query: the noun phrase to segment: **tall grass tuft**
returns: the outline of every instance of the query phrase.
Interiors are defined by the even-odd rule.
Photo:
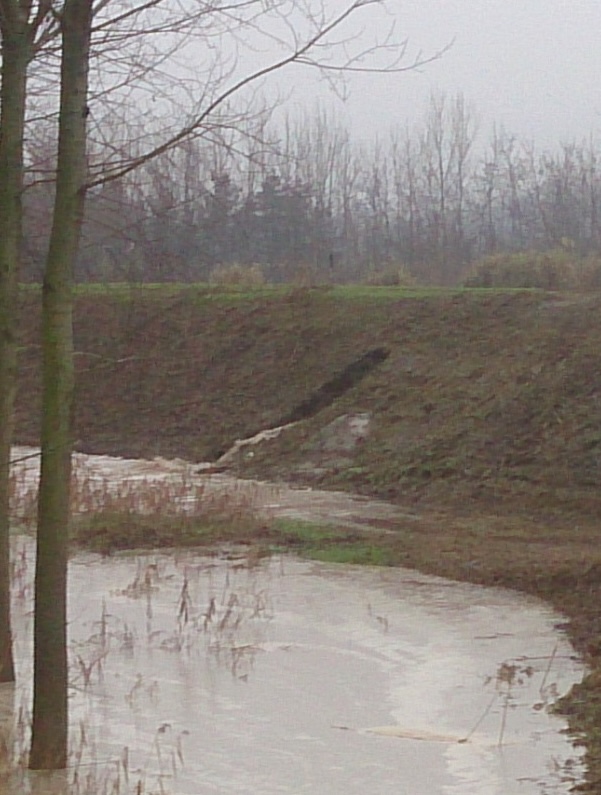
[[[100,477],[91,468],[79,460],[73,471],[71,495],[73,542],[77,545],[106,554],[123,549],[145,549],[165,547],[208,545],[215,540],[251,543],[265,525],[264,511],[259,512],[257,496],[252,486],[229,484],[227,488],[213,488],[186,472],[163,472],[158,476],[126,476],[122,479]],[[37,518],[37,476],[32,476],[31,468],[17,465],[12,468],[10,486],[11,523],[23,532],[33,532]]]

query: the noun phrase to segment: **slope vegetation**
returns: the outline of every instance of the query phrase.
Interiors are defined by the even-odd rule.
[[[215,292],[199,289],[111,290],[81,294],[77,306],[77,448],[83,451],[143,456],[178,456],[198,461],[215,461],[237,440],[296,419],[297,425],[237,459],[241,473],[313,482],[402,500],[465,504],[499,502],[542,513],[569,512],[597,516],[601,505],[601,303],[599,299],[566,297],[536,292],[492,293],[481,292],[409,294],[387,290],[338,289],[306,291]],[[36,443],[39,423],[39,352],[36,342],[38,296],[29,293],[24,300],[22,357],[17,429],[19,442]],[[341,415],[364,415],[369,428],[364,439],[339,456],[324,439],[324,429]]]
[[[567,632],[590,666],[590,673],[560,706],[586,747],[588,778],[582,792],[601,794],[601,549],[599,524],[601,502],[601,297],[538,292],[428,292],[357,288],[305,290],[264,289],[251,293],[193,288],[86,289],[78,295],[76,318],[77,377],[76,448],[82,451],[132,456],[176,456],[198,461],[217,461],[236,441],[288,423],[281,433],[264,434],[261,444],[240,446],[225,459],[242,475],[267,477],[377,495],[409,506],[412,520],[371,522],[366,539],[361,535],[362,559],[412,567],[453,578],[520,589],[545,599],[565,614]],[[22,300],[22,343],[16,437],[21,444],[37,444],[39,423],[39,292],[26,291]]]

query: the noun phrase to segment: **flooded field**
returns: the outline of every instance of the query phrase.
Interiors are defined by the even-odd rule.
[[[14,795],[110,795],[162,793],[169,795],[308,793],[319,795],[502,795],[567,793],[582,772],[577,752],[563,733],[563,720],[550,714],[549,705],[583,675],[582,666],[556,625],[561,619],[539,602],[507,591],[454,583],[404,570],[318,564],[280,556],[258,563],[231,549],[215,559],[184,551],[107,557],[79,554],[70,563],[69,608],[72,741],[71,769],[58,776],[15,774],[2,791]],[[33,543],[22,537],[15,539],[13,588],[18,682],[16,689],[0,688],[3,736],[10,736],[18,752],[28,746],[31,663]],[[122,478],[125,464],[118,461],[112,471]],[[96,463],[110,474],[109,458]],[[277,510],[278,490],[272,490],[270,500]]]
[[[80,556],[72,562],[70,574],[70,631],[72,678],[73,769],[52,788],[45,777],[13,779],[11,793],[90,792],[172,793],[176,795],[207,793],[411,793],[415,795],[500,795],[569,792],[567,777],[579,775],[574,750],[561,732],[562,721],[548,714],[547,705],[582,675],[568,643],[553,630],[555,617],[538,604],[504,592],[457,584],[404,571],[331,566],[281,558],[248,569],[244,560],[217,560],[181,554],[110,557]],[[14,703],[27,712],[29,702],[31,615],[30,542],[18,542],[22,569],[15,595],[16,633],[20,675]]]
[[[101,497],[108,491],[117,492],[128,487],[147,486],[156,483],[165,483],[177,486],[181,500],[192,508],[199,485],[204,496],[218,498],[224,495],[269,517],[294,518],[317,522],[329,522],[349,526],[359,525],[362,529],[369,520],[376,522],[401,519],[412,521],[413,515],[394,504],[344,492],[324,491],[308,488],[294,488],[287,485],[238,478],[226,473],[212,473],[201,465],[195,465],[183,460],[156,458],[152,460],[116,458],[109,456],[75,454],[73,459],[74,471],[79,478],[97,489]],[[39,450],[29,447],[14,447],[13,452],[14,468],[21,490],[37,484],[39,473]]]

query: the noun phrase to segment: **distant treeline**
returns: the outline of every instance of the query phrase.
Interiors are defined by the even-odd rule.
[[[354,143],[351,133],[323,110],[271,130],[267,125],[235,132],[221,142],[198,139],[154,161],[133,175],[89,192],[83,244],[77,274],[79,281],[204,281],[233,269],[255,265],[254,274],[273,282],[291,281],[308,272],[314,278],[335,281],[394,280],[400,271],[422,283],[455,284],[465,279],[473,263],[487,256],[513,252],[561,249],[577,259],[601,253],[601,175],[598,163],[601,151],[594,141],[558,145],[555,151],[539,152],[534,146],[497,129],[485,145],[476,140],[475,117],[461,95],[453,98],[435,95],[422,122],[412,129],[399,130],[367,146]],[[43,183],[30,187],[26,194],[27,210],[25,280],[39,279],[44,234],[48,224],[53,186]]]

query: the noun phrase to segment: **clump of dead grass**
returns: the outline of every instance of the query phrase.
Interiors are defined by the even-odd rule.
[[[97,476],[86,464],[78,463],[73,472],[71,488],[72,536],[73,544],[106,554],[123,549],[143,549],[206,545],[218,542],[250,543],[265,529],[265,513],[259,511],[257,496],[251,486],[245,487],[230,485],[221,489],[210,488],[205,482],[185,472],[158,477],[134,477],[117,480]],[[25,467],[14,466],[11,475],[10,495],[12,524],[25,532],[32,532],[36,526],[38,482]]]
[[[503,253],[486,256],[472,267],[464,282],[465,287],[488,288],[530,288],[548,290],[568,290],[585,291],[598,290],[601,285],[601,260],[596,256],[578,257],[569,248],[559,247],[546,251],[528,251],[513,253]]]
[[[239,263],[235,263],[228,265],[219,265],[214,268],[210,276],[210,284],[229,287],[233,286],[247,288],[260,287],[264,285],[266,281],[262,268],[259,264],[244,265]]]
[[[372,286],[378,286],[389,287],[393,286],[406,287],[415,286],[416,280],[406,264],[402,263],[389,263],[381,267],[370,269],[365,283]]]

